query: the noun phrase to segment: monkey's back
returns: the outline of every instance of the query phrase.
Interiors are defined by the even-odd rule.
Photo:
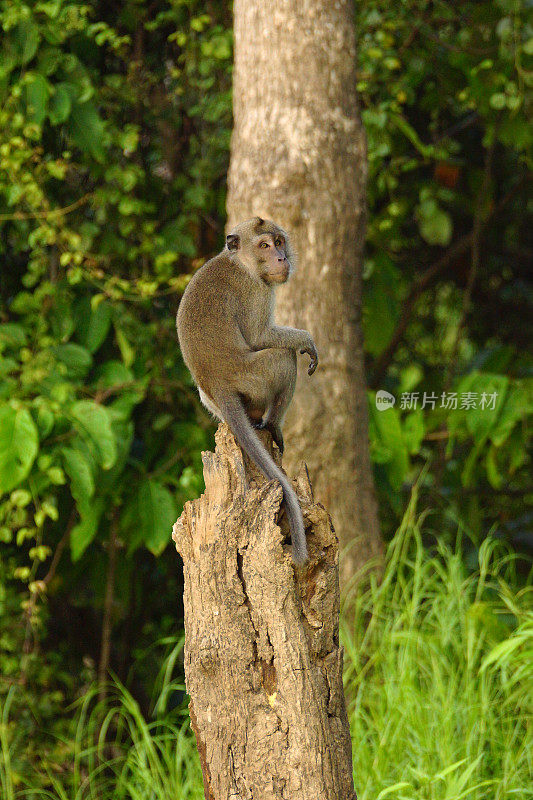
[[[183,358],[197,384],[208,393],[213,383],[222,381],[232,383],[232,379],[241,371],[246,352],[250,349],[243,337],[237,321],[245,302],[249,302],[249,295],[257,291],[252,278],[223,253],[216,256],[200,268],[191,280],[184,293],[177,313],[177,332]]]

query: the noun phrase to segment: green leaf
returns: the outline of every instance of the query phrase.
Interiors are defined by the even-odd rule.
[[[37,411],[37,415],[36,420],[41,440],[42,439],[46,438],[53,429],[55,419],[52,411],[43,397],[37,397],[32,405]]]
[[[72,301],[64,291],[59,290],[55,293],[54,300],[49,316],[51,326],[55,339],[59,342],[66,342],[70,337],[74,329],[74,320],[72,314]]]
[[[14,41],[6,36],[4,36],[2,42],[0,64],[0,84],[4,92],[7,84],[7,77],[12,70],[16,67],[18,61],[16,49]]]
[[[485,444],[485,439],[481,439],[480,441],[476,442],[470,451],[461,474],[461,480],[464,487],[467,488],[471,486],[473,481],[474,472],[477,462],[481,455]]]
[[[459,388],[460,392],[468,391],[473,392],[477,395],[477,407],[466,410],[466,424],[476,443],[485,440],[489,433],[493,429],[500,414],[508,391],[509,379],[505,376],[480,373],[467,376],[466,380],[461,382]],[[494,393],[498,394],[494,410],[488,407],[488,401],[482,405],[481,400],[484,394],[487,398]],[[463,388],[467,385],[469,389]]]
[[[85,501],[88,501],[94,493],[95,488],[93,472],[90,465],[80,450],[64,447],[61,451],[64,463],[65,470],[70,478],[72,495],[79,505]]]
[[[105,157],[102,141],[104,134],[104,123],[100,118],[94,104],[90,101],[82,103],[76,101],[72,105],[71,112],[67,122],[68,128],[75,142],[83,152],[87,153],[99,162],[103,162]]]
[[[81,346],[73,343],[68,343],[55,346],[53,349],[54,354],[58,360],[66,366],[69,377],[76,378],[83,378],[88,372],[92,365],[92,358],[88,350]]]
[[[505,145],[514,150],[527,150],[533,143],[533,127],[529,119],[509,114],[502,120],[497,129],[497,135],[499,140]]]
[[[171,539],[172,527],[177,517],[177,509],[172,495],[162,484],[152,479],[144,482],[129,508],[123,522],[129,533],[129,548],[130,552],[142,543],[156,556],[161,554]]]
[[[397,391],[398,395],[412,392],[424,377],[424,373],[419,364],[411,363],[401,369],[399,377],[399,382]]]
[[[29,473],[38,451],[38,431],[28,410],[24,408],[16,410],[7,404],[1,404],[0,409],[0,493],[8,492],[22,481]]]
[[[184,467],[184,469],[179,479],[178,484],[182,492],[182,497],[186,500],[193,499],[199,496],[203,490],[204,486],[204,481],[202,471],[194,468],[191,466]]]
[[[38,71],[47,76],[52,75],[56,70],[62,60],[62,53],[59,48],[51,46],[44,46],[39,49],[38,62]]]
[[[393,459],[393,454],[391,450],[382,443],[379,439],[372,435],[372,428],[370,434],[371,455],[372,461],[376,464],[387,464]]]
[[[115,439],[112,429],[110,415],[105,407],[88,400],[77,401],[72,407],[71,412],[74,418],[76,427],[80,434],[90,446],[97,460],[105,470],[110,469],[116,461],[117,451]]]
[[[49,84],[43,76],[37,72],[27,76],[23,94],[23,103],[28,121],[41,126],[46,116],[49,94]]]
[[[401,427],[399,414],[396,408],[390,407],[385,410],[377,410],[375,403],[375,396],[371,395],[369,405],[370,412],[369,419],[371,426],[371,437],[377,445],[378,452],[383,456],[389,451],[391,456],[386,462],[384,467],[392,487],[398,491],[406,479],[410,465],[408,451]]]
[[[0,378],[3,378],[7,376],[12,372],[18,368],[19,364],[15,359],[11,358],[6,358],[0,357]]]
[[[117,447],[117,456],[113,467],[99,476],[98,483],[98,489],[103,493],[112,491],[117,487],[122,487],[129,484],[129,480],[125,478],[123,474],[129,458],[134,434],[134,426],[132,420],[112,419],[112,428]],[[108,409],[111,417],[114,411]]]
[[[83,345],[92,353],[95,353],[103,343],[108,333],[111,322],[112,309],[110,304],[104,301],[100,303],[93,311],[90,306],[90,301],[88,304],[87,312],[78,324],[78,336]]]
[[[37,26],[31,19],[24,19],[16,25],[11,34],[11,39],[15,47],[19,63],[23,65],[27,64],[36,54],[39,42],[39,31]]]
[[[141,385],[130,390],[123,390],[118,395],[110,404],[109,409],[113,415],[114,419],[119,420],[124,422],[130,419],[134,408],[144,399],[145,391]]]
[[[508,438],[505,448],[509,458],[510,473],[512,474],[526,462],[528,458],[528,451],[529,439],[528,432],[521,428],[515,427]]]
[[[131,382],[134,380],[133,374],[122,362],[115,360],[110,360],[99,366],[96,372],[96,382],[99,388],[106,388]]]
[[[431,245],[447,246],[451,241],[453,230],[452,220],[449,214],[440,208],[434,199],[428,198],[419,205],[416,212],[419,226],[420,233],[423,239]]]
[[[363,312],[363,318],[365,349],[373,355],[379,355],[385,348],[389,342],[395,329],[399,310],[399,301],[397,289],[398,283],[398,271],[386,256],[380,256],[374,260],[375,267],[370,278],[365,284],[365,302]]]
[[[425,433],[424,416],[422,409],[416,409],[405,417],[403,424],[403,431],[404,439],[410,454],[415,456],[419,451]]]
[[[70,114],[72,106],[72,92],[67,83],[60,83],[55,86],[54,91],[50,99],[49,106],[49,117],[52,124],[56,125],[64,123]]]
[[[490,432],[490,437],[494,444],[499,447],[504,443],[517,423],[526,418],[529,410],[527,394],[523,386],[519,384],[512,384],[509,389],[504,398],[500,398],[500,410],[496,421]]]
[[[491,665],[499,662],[503,666],[507,664],[514,652],[527,643],[530,636],[529,631],[519,632],[499,643],[490,651],[481,664],[480,671],[483,672]]]
[[[81,518],[79,523],[73,527],[70,537],[71,555],[73,561],[77,561],[83,554],[88,546],[94,539],[98,531],[98,527],[104,507],[104,502],[103,498],[99,498],[89,503],[82,503],[80,510],[80,514]]]
[[[433,147],[422,142],[417,132],[408,122],[404,117],[396,114],[390,114],[390,120],[396,124],[398,128],[414,146],[419,153],[425,158],[430,158],[433,154]]]
[[[153,420],[152,425],[152,429],[157,432],[165,429],[174,419],[174,415],[169,413],[164,413],[156,416]]]
[[[485,461],[487,477],[491,485],[494,489],[499,489],[503,486],[504,479],[503,475],[499,472],[497,461],[498,449],[492,444],[488,451]]]
[[[115,326],[115,332],[117,344],[121,353],[125,366],[127,367],[131,366],[135,358],[135,350],[130,344],[122,328]]]
[[[26,344],[27,340],[26,332],[22,326],[15,323],[2,323],[0,326],[0,345],[4,345],[14,349],[18,349]]]

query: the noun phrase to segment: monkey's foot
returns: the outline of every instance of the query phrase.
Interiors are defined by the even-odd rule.
[[[266,422],[264,427],[271,433],[273,440],[279,449],[282,455],[284,451],[284,441],[281,429],[278,425],[271,423]]]
[[[271,435],[274,442],[277,446],[282,455],[284,451],[284,441],[281,429],[278,425],[271,423],[267,421],[256,422],[252,421],[253,427],[258,430],[267,430]]]

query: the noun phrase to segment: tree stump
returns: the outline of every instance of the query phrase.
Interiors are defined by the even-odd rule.
[[[173,530],[173,538],[184,563],[185,673],[190,702],[190,716],[200,755],[206,800],[357,800],[353,787],[351,743],[342,682],[343,652],[339,644],[339,606],[338,543],[326,509],[315,501],[304,464],[295,482],[305,521],[310,559],[303,568],[295,568],[291,559],[288,528],[282,505],[282,489],[276,481],[268,481],[242,452],[225,423],[217,431],[215,452],[203,453],[205,492],[199,499],[187,503]],[[279,464],[279,457],[267,432],[260,432],[261,439]]]

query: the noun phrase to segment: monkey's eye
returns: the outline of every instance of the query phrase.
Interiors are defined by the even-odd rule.
[[[268,248],[269,246],[270,245],[266,242],[264,241],[259,244],[260,249],[261,248]]]
[[[283,240],[279,239],[276,239],[274,243],[277,248],[282,247],[284,243]]]

